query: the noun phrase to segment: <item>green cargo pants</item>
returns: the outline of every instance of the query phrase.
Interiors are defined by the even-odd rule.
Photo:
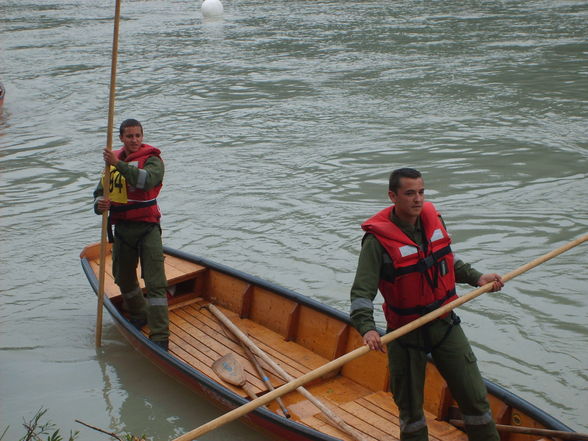
[[[169,339],[169,324],[167,298],[166,294],[167,280],[165,275],[163,250],[160,226],[156,224],[141,222],[123,222],[115,225],[115,238],[113,246],[113,273],[115,280],[121,291],[125,308],[129,314],[131,319],[138,322],[146,320],[150,330],[150,339],[154,341],[164,341]],[[140,261],[141,267],[141,273],[147,290],[145,299],[137,278],[137,266]]]
[[[438,319],[387,344],[390,374],[390,388],[399,410],[401,441],[428,441],[428,432],[423,407],[424,382],[427,359],[427,352],[431,353],[436,366],[445,380],[463,415],[469,441],[499,441],[499,436],[492,418],[486,395],[487,391],[477,366],[477,362],[469,343],[460,325],[456,324],[451,327],[452,317]]]

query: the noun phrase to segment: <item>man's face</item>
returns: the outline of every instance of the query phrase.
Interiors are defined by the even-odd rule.
[[[125,151],[129,154],[133,153],[139,150],[143,142],[143,137],[142,128],[139,126],[133,126],[131,127],[126,127],[123,131],[123,133],[120,137],[121,142],[123,142]]]
[[[395,205],[395,212],[398,217],[405,221],[414,223],[422,211],[424,200],[424,191],[425,191],[423,178],[412,179],[402,177],[404,178],[400,178],[400,186],[397,192],[388,191],[389,196],[391,200]]]

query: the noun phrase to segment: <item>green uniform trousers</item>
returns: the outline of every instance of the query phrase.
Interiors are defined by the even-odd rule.
[[[167,284],[164,267],[164,260],[160,226],[156,224],[143,222],[124,222],[115,224],[115,238],[113,246],[113,272],[115,280],[121,291],[125,308],[133,321],[141,322],[146,320],[150,330],[150,339],[154,341],[164,341],[169,339],[169,324],[167,298],[166,292]],[[137,280],[137,266],[140,261],[141,267],[141,276],[146,283],[146,300]]]
[[[466,432],[470,441],[499,441],[499,436],[494,423],[486,396],[487,392],[477,365],[476,359],[468,341],[459,323],[452,325],[452,316],[445,318],[439,318],[389,343],[387,347],[390,373],[390,388],[399,410],[401,441],[428,441],[428,432],[423,409],[424,380],[427,361],[427,353],[431,353],[436,366],[446,381],[453,397],[457,401],[466,425]]]

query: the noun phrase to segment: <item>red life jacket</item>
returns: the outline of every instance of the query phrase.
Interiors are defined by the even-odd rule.
[[[362,224],[362,228],[368,233],[374,234],[386,251],[380,278],[379,289],[385,300],[383,307],[389,329],[395,329],[457,298],[455,288],[454,257],[450,246],[451,240],[433,204],[425,201],[420,219],[426,241],[422,249],[404,234],[391,220],[392,206],[381,211]]]
[[[111,176],[110,189],[111,193],[119,187],[125,186],[127,202],[123,203],[116,202],[112,199],[110,212],[111,222],[114,224],[121,221],[129,221],[159,223],[161,217],[161,213],[156,200],[162,187],[162,183],[148,190],[144,190],[131,186],[118,171],[111,172]],[[152,146],[143,143],[139,150],[136,152],[124,157],[124,148],[114,152],[119,159],[130,164],[142,169],[147,159],[151,157],[155,156],[160,158],[160,150]]]

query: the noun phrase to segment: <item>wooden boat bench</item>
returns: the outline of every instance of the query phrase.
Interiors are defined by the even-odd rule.
[[[170,291],[170,304],[175,303],[179,297],[183,301],[189,298],[195,298],[202,292],[205,274],[207,269],[200,265],[177,258],[177,257],[165,254],[165,270],[168,281],[168,288]],[[116,304],[122,301],[120,289],[115,283],[112,273],[112,256],[111,252],[112,244],[107,244],[107,253],[105,259],[105,280],[104,291],[107,296]],[[99,247],[93,246],[84,250],[91,266],[97,274],[99,271]],[[141,269],[139,265],[137,269],[137,277],[139,281],[140,288],[145,292],[145,283],[141,276]]]

